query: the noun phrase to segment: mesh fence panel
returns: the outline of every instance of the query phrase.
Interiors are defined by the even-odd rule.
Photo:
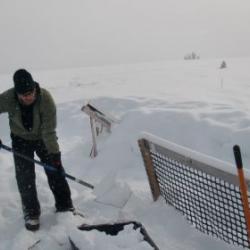
[[[222,175],[218,177],[218,172],[213,173],[211,170],[206,172],[207,165],[203,166],[201,162],[198,162],[199,168],[194,168],[194,160],[183,160],[182,156],[167,150],[160,150],[157,153],[157,146],[155,145],[149,150],[151,157],[155,174],[160,188],[160,192],[167,202],[183,213],[183,214],[196,228],[205,233],[212,235],[221,239],[228,243],[242,246],[250,249],[247,233],[246,225],[239,187],[236,182],[226,178]]]

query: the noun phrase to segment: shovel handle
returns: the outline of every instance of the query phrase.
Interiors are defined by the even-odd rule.
[[[0,141],[0,150],[1,148],[12,153],[17,156],[22,158],[30,162],[36,163],[36,164],[41,166],[45,169],[51,171],[55,171],[53,172],[59,171],[51,165],[45,164],[37,160],[33,159],[30,158],[18,152],[17,152],[12,148],[7,146],[3,144],[1,140]],[[69,179],[78,183],[84,186],[89,188],[94,189],[94,186],[91,184],[75,177],[66,173],[67,172],[62,172],[63,175]]]

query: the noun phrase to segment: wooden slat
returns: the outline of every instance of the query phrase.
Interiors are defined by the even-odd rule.
[[[93,145],[92,150],[90,155],[92,156],[90,157],[94,157],[93,158],[97,156],[97,150],[96,135],[95,124],[94,124],[95,122],[93,118],[92,117],[91,115],[90,118],[90,122],[92,134]]]
[[[155,173],[153,166],[153,164],[149,149],[149,145],[147,141],[144,139],[139,139],[138,142],[142,155],[143,160],[146,171],[148,177],[149,183],[154,201],[156,201],[160,195],[160,189],[156,174]]]

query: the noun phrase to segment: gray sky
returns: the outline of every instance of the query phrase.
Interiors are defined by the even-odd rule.
[[[188,53],[194,51],[203,58],[250,56],[250,0],[115,0],[0,0],[0,73],[9,73],[21,67],[32,69],[49,69],[136,62],[175,59],[181,59]]]

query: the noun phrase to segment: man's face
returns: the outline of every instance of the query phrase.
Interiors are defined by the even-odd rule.
[[[34,102],[36,98],[36,88],[32,91],[30,91],[23,94],[19,94],[17,95],[19,100],[23,105],[28,106],[34,103]]]

